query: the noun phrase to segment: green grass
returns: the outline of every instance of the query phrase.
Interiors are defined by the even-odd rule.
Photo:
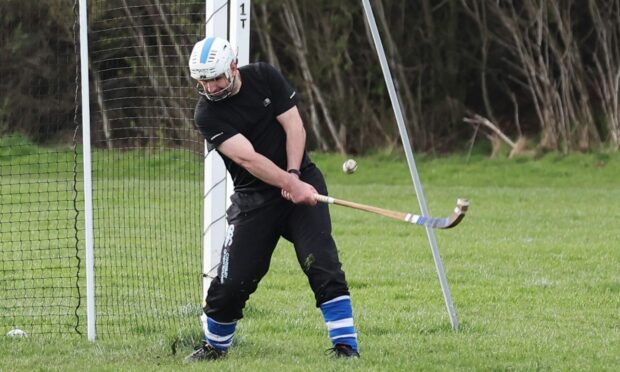
[[[451,329],[426,235],[423,228],[340,207],[331,207],[334,234],[351,289],[362,356],[358,361],[331,360],[323,351],[329,347],[326,330],[306,280],[296,262],[292,246],[282,241],[273,257],[272,268],[246,306],[245,317],[239,324],[235,344],[227,360],[184,366],[181,360],[201,333],[198,318],[194,327],[174,333],[140,332],[122,337],[102,339],[94,343],[75,337],[33,336],[27,339],[0,338],[0,370],[142,370],[307,371],[365,370],[382,371],[430,370],[617,370],[620,363],[620,211],[620,154],[589,154],[565,156],[550,154],[540,159],[491,160],[479,157],[418,158],[418,168],[431,215],[444,216],[453,209],[457,196],[470,198],[471,210],[459,227],[436,234],[460,324],[458,333]],[[380,154],[358,159],[358,173],[346,176],[339,169],[345,158],[335,155],[314,154],[313,159],[324,171],[332,196],[403,211],[419,212],[407,165],[401,156]],[[131,171],[109,174],[110,178],[131,177]],[[152,164],[155,175],[159,163]]]

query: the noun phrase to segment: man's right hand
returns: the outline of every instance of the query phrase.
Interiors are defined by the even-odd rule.
[[[289,174],[289,181],[286,186],[286,187],[282,189],[282,196],[286,199],[296,204],[301,204],[313,206],[317,204],[317,202],[314,195],[318,193],[315,188],[311,185],[307,183],[302,181],[294,174]]]

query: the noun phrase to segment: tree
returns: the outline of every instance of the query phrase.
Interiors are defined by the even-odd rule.
[[[73,35],[74,18],[73,9],[63,0],[52,0],[44,2],[35,1],[3,0],[0,4],[0,25],[3,31],[0,35],[0,89],[3,93],[0,103],[0,135],[16,132],[20,132],[38,141],[51,140],[57,133],[74,127],[73,122],[75,82],[75,51]]]

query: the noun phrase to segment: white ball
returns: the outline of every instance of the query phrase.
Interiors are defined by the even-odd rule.
[[[352,159],[348,159],[343,163],[342,168],[343,172],[350,174],[354,173],[357,169],[357,163],[356,161]]]
[[[17,328],[13,329],[7,333],[7,336],[12,337],[28,337],[27,333],[20,329]]]

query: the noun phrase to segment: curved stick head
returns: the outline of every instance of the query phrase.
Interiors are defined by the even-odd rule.
[[[457,198],[457,204],[454,212],[457,213],[464,213],[468,210],[469,204],[469,203],[468,199],[459,198],[458,200]]]
[[[448,224],[443,228],[447,229],[452,228],[458,225],[464,218],[469,206],[469,201],[466,199],[462,199],[457,199],[457,204],[452,215],[449,219]]]

